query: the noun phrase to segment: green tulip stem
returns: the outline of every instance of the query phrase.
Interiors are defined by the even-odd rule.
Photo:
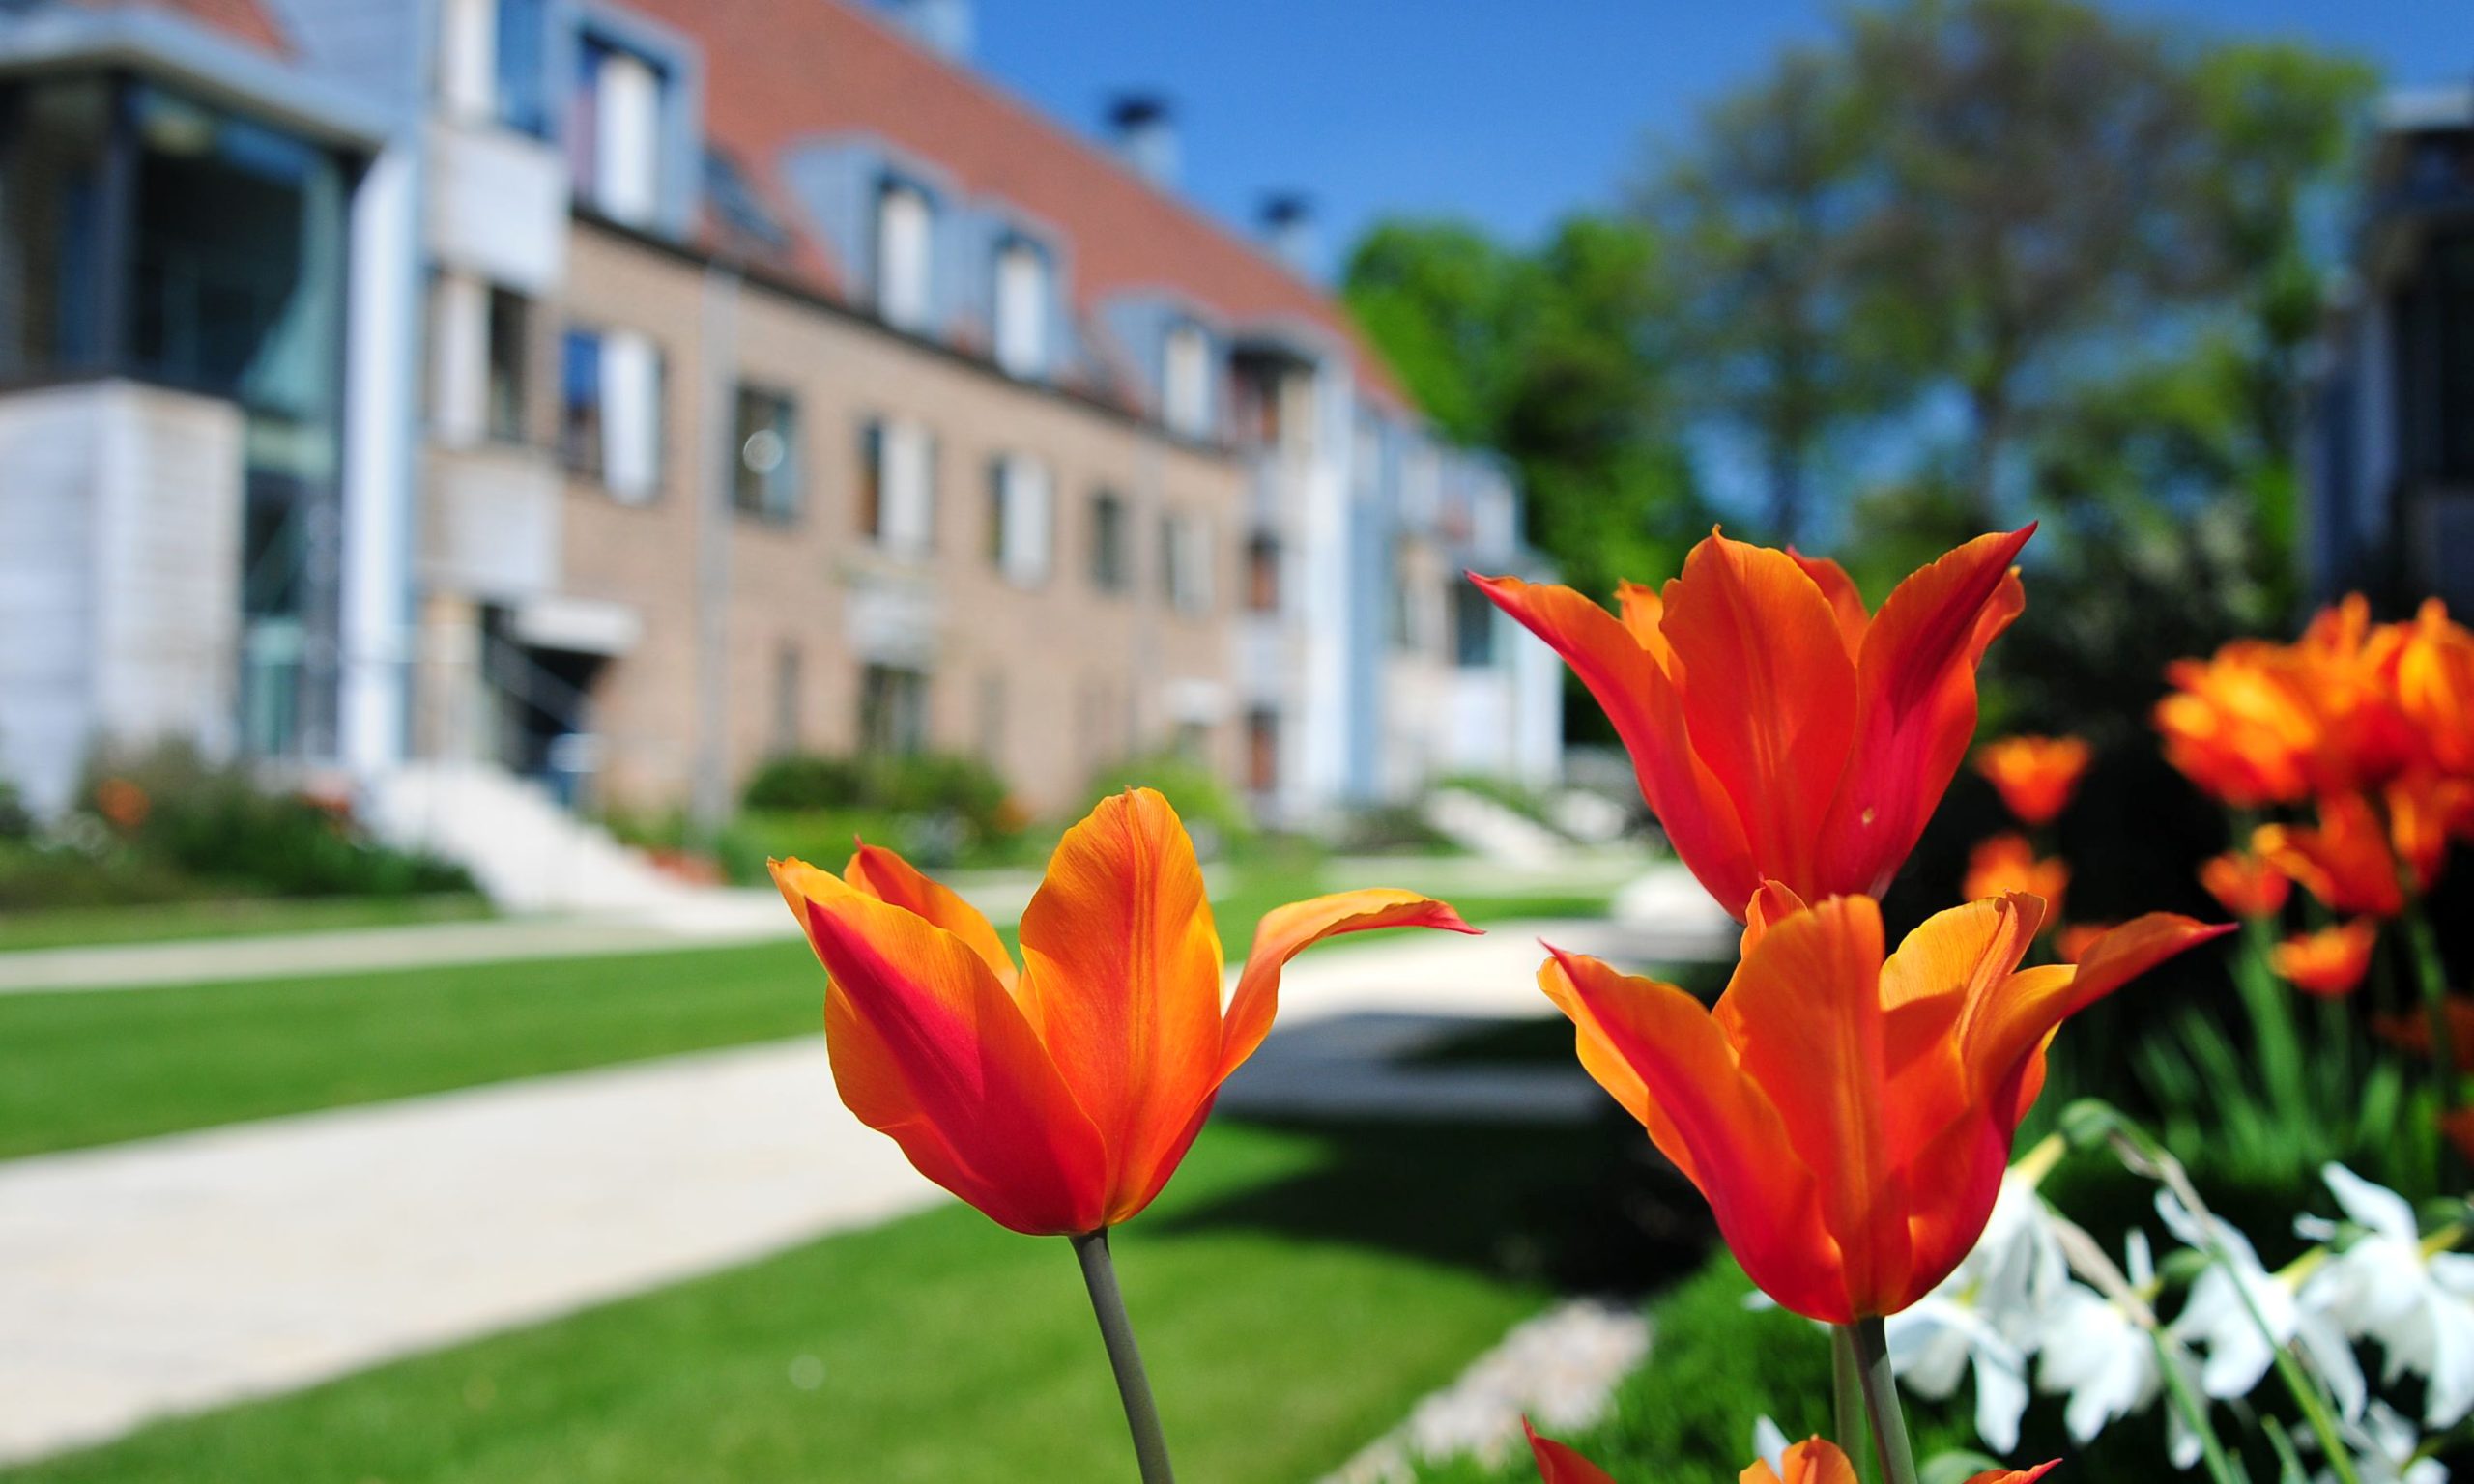
[[[1124,1305],[1109,1252],[1107,1228],[1071,1238],[1079,1261],[1126,1413],[1142,1484],[1173,1484],[1174,1477],[1149,1382]]]

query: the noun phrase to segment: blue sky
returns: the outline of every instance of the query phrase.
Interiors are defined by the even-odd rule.
[[[1610,199],[1651,134],[1680,135],[1702,103],[1756,71],[1782,43],[1827,36],[1834,7],[1822,0],[1294,0],[1183,5],[1153,0],[977,0],[976,64],[1053,114],[1087,129],[1112,91],[1134,87],[1165,90],[1180,108],[1186,191],[1221,216],[1247,222],[1266,188],[1302,187],[1317,201],[1326,257],[1335,256],[1370,218],[1395,212],[1462,215],[1512,236],[1532,236],[1568,210]],[[2474,77],[2474,0],[2115,0],[2123,13],[2202,31],[2292,36],[2367,54],[2401,84]]]

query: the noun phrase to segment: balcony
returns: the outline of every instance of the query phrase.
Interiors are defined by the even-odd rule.
[[[567,247],[569,192],[566,162],[550,146],[530,136],[495,127],[434,122],[429,140],[431,248],[443,262],[535,297],[555,289],[562,278]]]
[[[514,602],[554,591],[560,576],[561,477],[552,459],[537,450],[508,446],[484,446],[460,450],[435,449],[428,463],[427,497],[420,523],[420,576],[425,585],[496,602]]]

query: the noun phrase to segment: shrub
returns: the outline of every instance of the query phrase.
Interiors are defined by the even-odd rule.
[[[872,813],[953,817],[964,825],[967,842],[1008,838],[1021,827],[1005,783],[992,769],[974,759],[948,754],[856,758],[794,753],[770,758],[757,768],[743,790],[742,803],[750,813],[762,814],[856,811]]]
[[[1087,791],[1096,799],[1133,787],[1149,787],[1161,793],[1174,807],[1194,839],[1198,852],[1209,858],[1250,837],[1252,821],[1241,800],[1223,780],[1204,765],[1175,753],[1160,753],[1128,758],[1105,768],[1094,776]]]
[[[82,798],[94,815],[130,854],[178,873],[202,886],[242,893],[306,897],[346,895],[391,896],[475,890],[469,874],[449,862],[386,847],[355,828],[346,810],[331,802],[262,787],[245,767],[208,763],[191,748],[174,743],[129,757],[99,756]]]

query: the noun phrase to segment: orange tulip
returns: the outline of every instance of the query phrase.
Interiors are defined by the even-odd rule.
[[[1942,1280],[1977,1241],[1992,1208],[2018,1124],[2043,1084],[2045,1042],[2065,1017],[2171,956],[2229,929],[2162,913],[2143,917],[2104,936],[2079,964],[2017,969],[2044,918],[2043,902],[2024,894],[1971,903],[1928,919],[1885,960],[1880,906],[1869,897],[1832,898],[1809,908],[1772,882],[1749,905],[1741,962],[1712,1010],[1680,987],[1621,974],[1595,958],[1556,951],[1540,972],[1541,987],[1574,1023],[1582,1066],[1644,1125],[1654,1142],[1709,1199],[1722,1235],[1753,1281],[1784,1306],[1828,1324],[1899,1312]]]
[[[2244,808],[2298,801],[2309,794],[2320,727],[2288,650],[2263,641],[2245,640],[2226,644],[2207,660],[2176,660],[2166,672],[2174,690],[2156,704],[2152,720],[2164,739],[2167,760],[2203,791],[2231,807]]]
[[[1967,900],[1977,900],[2022,891],[2044,899],[2048,925],[2058,925],[2071,873],[2067,863],[2057,858],[2038,858],[2026,836],[2006,832],[1981,841],[1971,851],[1961,894]]]
[[[1986,744],[1975,751],[1973,765],[1997,789],[2010,813],[2022,823],[2031,828],[2049,823],[2066,808],[2091,757],[2089,746],[2080,738],[2020,735]]]
[[[2444,602],[2434,597],[2424,602],[2412,623],[2402,626],[2387,677],[2402,712],[2418,733],[2427,762],[2440,771],[2460,777],[2474,776],[2474,635],[2449,618]]]
[[[2077,964],[2110,932],[2119,925],[2115,923],[2083,923],[2070,925],[2061,928],[2056,937],[2056,955],[2062,963]]]
[[[1857,1484],[1858,1474],[1849,1457],[1831,1441],[1816,1437],[1785,1448],[1777,1470],[1762,1460],[1740,1471],[1740,1484]],[[1523,1420],[1542,1484],[1615,1484],[1611,1476],[1565,1444],[1540,1437]],[[1989,1470],[1971,1477],[1966,1484],[2032,1484],[2057,1466],[2058,1459],[2027,1470]]]
[[[2450,841],[2474,838],[2474,779],[2443,776],[2428,771],[2418,771],[2392,782],[2381,795],[2387,807],[2391,843],[2398,858],[2411,868],[2419,890],[2428,891],[2440,874]]]
[[[2374,1015],[2371,1026],[2375,1035],[2409,1055],[2426,1058],[2433,1054],[2430,1021],[2426,1013],[2419,1009],[2410,1012]],[[2451,993],[2444,1002],[2444,1013],[2453,1055],[2460,1071],[2474,1071],[2474,996]]]
[[[2343,997],[2358,989],[2367,974],[2377,938],[2378,925],[2374,919],[2358,918],[2345,924],[2291,937],[2274,946],[2270,954],[2273,969],[2301,991],[2323,997]]]
[[[2370,804],[2358,794],[2347,793],[2321,800],[2316,827],[2277,824],[2261,825],[2254,834],[2253,850],[2338,913],[2390,918],[2402,912],[2405,901],[2389,842]]]
[[[796,860],[772,863],[773,876],[829,975],[825,1012],[828,1049],[839,1093],[860,1121],[892,1136],[922,1174],[1007,1227],[1025,1233],[1080,1235],[1121,1222],[1146,1208],[1174,1171],[1226,1076],[1254,1051],[1272,1025],[1281,966],[1306,946],[1339,932],[1410,926],[1472,931],[1448,905],[1401,890],[1357,890],[1292,903],[1264,915],[1235,989],[1223,1006],[1222,952],[1192,844],[1175,813],[1160,794],[1143,788],[1108,798],[1064,836],[1019,928],[1023,960],[1019,970],[985,916],[888,850],[861,845],[841,877]]]
[[[1872,615],[1836,563],[1711,536],[1690,552],[1681,576],[1658,591],[1624,584],[1620,618],[1568,587],[1472,575],[1487,595],[1564,656],[1610,718],[1633,759],[1640,789],[1681,858],[1721,905],[1737,915],[1766,878],[1811,896],[1883,890],[1899,870],[1964,756],[1976,717],[1975,668],[1986,646],[2020,613],[2024,600],[2011,563],[2033,528],[1974,539],[1909,577]]]
[[[2391,680],[2406,638],[2402,626],[2373,624],[2367,599],[2357,592],[2317,614],[2291,650],[2305,692],[2318,724],[2311,769],[2314,787],[2322,794],[2380,786],[2412,764],[2422,744]]]
[[[2202,885],[2229,914],[2241,919],[2272,917],[2281,912],[2288,899],[2291,880],[2257,852],[2229,851],[2204,862],[2199,874]]]

